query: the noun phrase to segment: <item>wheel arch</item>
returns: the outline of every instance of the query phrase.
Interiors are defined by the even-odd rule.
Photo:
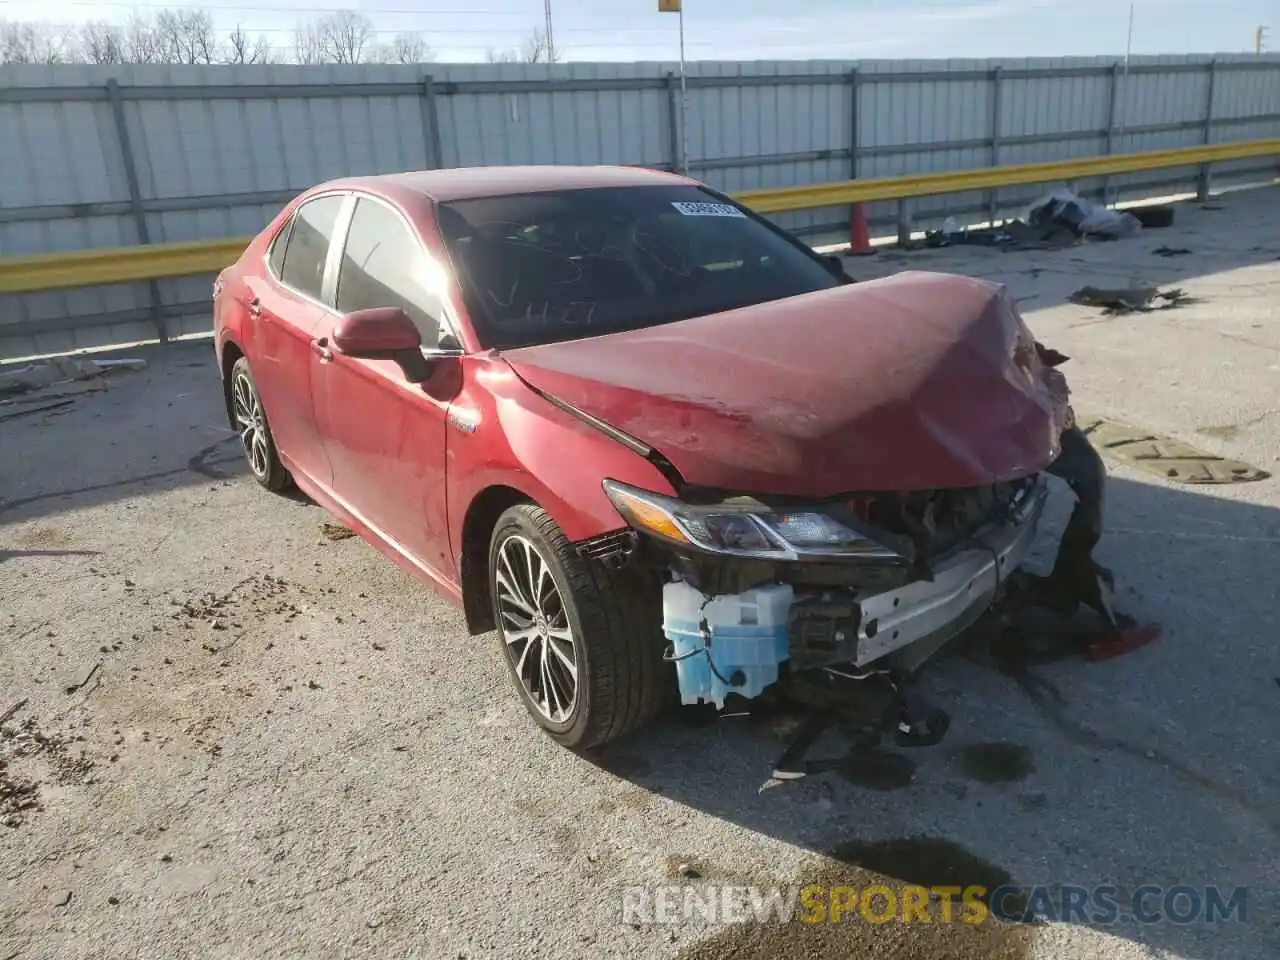
[[[234,340],[227,338],[222,344],[220,371],[225,412],[228,420],[228,424],[232,429],[236,428],[232,397],[232,370],[237,361],[244,356],[244,352]]]
[[[513,506],[522,503],[538,504],[536,499],[524,491],[506,484],[493,484],[480,491],[468,506],[462,526],[459,571],[464,613],[468,632],[473,636],[489,632],[496,628],[493,616],[488,571],[489,545],[493,530],[502,514]]]

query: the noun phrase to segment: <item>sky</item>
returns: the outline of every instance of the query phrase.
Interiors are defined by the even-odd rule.
[[[1125,51],[1129,20],[1128,0],[684,0],[686,60],[928,58],[1122,55]],[[381,40],[405,30],[422,33],[440,61],[482,61],[486,50],[516,48],[544,21],[544,0],[258,0],[0,0],[0,18],[72,25],[88,20],[123,21],[133,9],[148,13],[166,7],[194,6],[209,10],[222,34],[239,25],[249,32],[266,34],[274,46],[291,47],[295,23],[341,9],[358,10],[371,20]],[[1271,0],[1134,0],[1133,54],[1251,52],[1257,25],[1272,25],[1266,49],[1280,51],[1280,5]],[[568,61],[677,60],[679,47],[679,15],[657,12],[658,0],[551,0],[554,40]]]

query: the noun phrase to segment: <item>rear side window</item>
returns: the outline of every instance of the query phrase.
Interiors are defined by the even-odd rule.
[[[316,300],[320,299],[326,258],[336,222],[344,201],[341,195],[330,195],[311,200],[301,206],[293,218],[280,271],[281,281]]]
[[[428,291],[430,266],[415,236],[402,218],[386,206],[375,201],[360,197],[353,213],[340,266],[336,296],[336,308],[342,313],[377,307],[401,307],[419,329],[425,347],[438,345],[440,323],[444,313],[443,305],[438,296]]]
[[[274,239],[271,246],[269,256],[269,263],[271,271],[278,279],[281,275],[284,259],[292,224],[292,217],[279,232]]]

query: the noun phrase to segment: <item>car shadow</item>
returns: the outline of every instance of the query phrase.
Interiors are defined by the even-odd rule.
[[[785,709],[712,721],[693,707],[676,710],[649,732],[587,758],[607,771],[675,802],[821,855],[797,881],[865,886],[873,876],[928,886],[1043,885],[1056,897],[1064,886],[1115,886],[1122,914],[1138,888],[1189,886],[1207,899],[1206,888],[1218,887],[1225,902],[1236,888],[1246,888],[1244,921],[1128,923],[1091,911],[1057,919],[1190,958],[1276,956],[1280,934],[1265,918],[1265,903],[1275,899],[1271,859],[1280,831],[1280,747],[1270,735],[1280,703],[1271,584],[1280,542],[1280,510],[1115,476],[1109,485],[1108,527],[1099,558],[1116,572],[1120,607],[1138,617],[1163,623],[1163,637],[1150,646],[1102,664],[1074,658],[1032,667],[1022,676],[1009,676],[978,655],[953,655],[929,667],[921,684],[952,717],[952,729],[942,745],[896,750],[762,790],[796,723]],[[858,923],[735,927],[681,954],[689,957],[1030,956],[1039,927],[993,923],[981,948],[968,929]],[[1055,544],[1068,501],[1055,494],[1035,563]],[[698,872],[708,880],[735,875],[734,866],[703,850]],[[851,743],[836,732],[821,739],[809,756],[843,757]],[[1190,908],[1181,901],[1171,916],[1187,920]],[[1142,902],[1159,913],[1163,893]]]

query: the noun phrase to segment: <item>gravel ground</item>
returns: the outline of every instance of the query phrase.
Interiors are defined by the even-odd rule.
[[[1280,524],[1278,481],[1210,488],[1181,487],[1114,465],[1103,559],[1118,573],[1125,608],[1165,625],[1160,643],[1106,665],[1067,661],[1035,669],[1040,686],[1023,685],[965,658],[944,661],[927,682],[954,719],[949,739],[875,778],[850,770],[758,792],[781,749],[787,720],[694,722],[686,711],[599,757],[579,758],[538,735],[509,686],[494,637],[467,638],[460,615],[355,539],[332,539],[319,507],[262,492],[247,476],[220,415],[217,380],[207,343],[141,351],[150,365],[55,409],[0,421],[0,710],[21,703],[0,731],[0,958],[319,956],[745,958],[1264,958],[1280,954],[1274,879],[1280,871],[1280,747],[1273,735],[1280,695],[1274,607]],[[849,261],[857,276],[917,266],[978,274],[1007,281],[1041,339],[1074,357],[1066,367],[1082,408],[1130,420],[1274,471],[1280,446],[1280,272],[1276,192],[1228,195],[1215,210],[1180,207],[1177,226],[1116,243],[1034,254],[958,249]],[[623,888],[659,884],[867,883],[918,883],[1249,887],[1245,922],[1144,925],[1064,922],[1042,924],[634,925],[622,921]],[[1178,285],[1199,301],[1175,310],[1115,318],[1063,301],[1074,288],[1142,279]],[[1037,555],[1043,560],[1068,506],[1059,491]],[[1190,248],[1188,255],[1153,257],[1157,245]]]

